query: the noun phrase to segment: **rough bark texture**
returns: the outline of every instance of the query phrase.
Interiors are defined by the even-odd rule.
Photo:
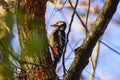
[[[48,46],[48,42],[46,33],[45,24],[45,20],[46,2],[48,1],[44,0],[19,0],[19,8],[16,12],[17,18],[17,22],[19,34],[19,38],[21,47],[21,60],[22,58],[21,65],[23,70],[21,72],[18,76],[17,79],[34,80],[56,80],[57,78],[52,62],[52,60],[50,56]],[[31,70],[30,72],[26,70]]]
[[[116,10],[117,6],[119,2],[119,0],[106,0],[106,2],[103,7],[99,14],[97,19],[91,30],[87,35],[84,41],[81,46],[82,47],[78,47],[75,51],[75,58],[70,68],[69,69],[67,74],[65,75],[63,80],[79,80],[80,76],[82,71],[88,63],[89,62],[89,58],[91,55],[93,49],[96,43],[100,37],[104,32],[108,24]]]

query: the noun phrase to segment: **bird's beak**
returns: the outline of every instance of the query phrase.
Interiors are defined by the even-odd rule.
[[[50,26],[52,27],[56,27],[58,25],[54,24],[52,25]]]

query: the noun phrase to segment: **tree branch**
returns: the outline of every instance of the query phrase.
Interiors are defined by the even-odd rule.
[[[100,50],[100,41],[97,42],[97,44],[96,43],[95,54],[94,54],[93,63],[92,63],[93,68],[92,68],[91,75],[90,75],[90,78],[89,78],[90,80],[94,80],[94,77],[95,77],[95,71],[97,66],[97,62],[98,62],[99,50]],[[92,59],[92,58],[91,59]],[[92,60],[91,61],[92,61]]]
[[[87,35],[80,48],[79,46],[75,51],[75,58],[69,69],[67,74],[64,76],[63,80],[79,80],[81,73],[85,67],[88,63],[89,62],[89,58],[91,55],[94,47],[96,43],[100,37],[104,32],[107,27],[108,24],[116,10],[117,6],[119,2],[119,0],[106,0],[106,2],[103,7],[98,16],[95,23],[94,23],[93,27]]]
[[[78,3],[79,0],[76,0],[76,3],[74,8],[73,13],[71,17],[71,20],[69,26],[69,28],[66,38],[67,36],[67,40],[65,46],[68,46],[67,45],[69,40],[68,39],[69,39],[69,35],[71,30],[72,23],[74,19],[75,14]],[[63,57],[62,60],[63,58],[62,65],[63,63],[63,67],[64,71],[63,69],[64,73],[65,74],[66,74],[65,71],[66,71],[65,64],[64,65],[65,59],[64,61],[65,57],[66,47],[65,48],[63,53]],[[69,0],[69,1],[70,1],[71,0]]]
[[[86,31],[86,35],[88,31],[87,28],[87,27],[77,12],[76,10],[75,13],[78,18],[85,29]],[[74,8],[71,1],[69,0],[68,0],[72,9],[74,10]]]

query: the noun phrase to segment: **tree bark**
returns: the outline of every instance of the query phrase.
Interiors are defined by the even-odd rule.
[[[57,78],[53,65],[51,57],[49,52],[48,45],[49,47],[46,33],[45,24],[45,20],[46,2],[48,1],[44,0],[18,0],[20,1],[18,7],[19,5],[17,12],[16,10],[17,24],[19,33],[19,37],[21,49],[21,59],[20,63],[22,68],[21,71],[22,72],[18,75],[17,79],[34,80],[56,80]],[[29,74],[28,71],[28,70],[30,70]],[[22,77],[21,75],[22,73]]]
[[[69,69],[67,74],[64,76],[63,80],[79,80],[81,73],[85,67],[88,63],[89,62],[89,58],[91,55],[94,47],[96,43],[100,37],[102,35],[103,35],[104,32],[107,27],[108,24],[111,19],[117,8],[117,6],[119,2],[119,0],[106,0],[106,1],[96,20],[96,21],[93,26],[93,27],[87,35],[81,46],[76,49],[75,50],[75,58]]]

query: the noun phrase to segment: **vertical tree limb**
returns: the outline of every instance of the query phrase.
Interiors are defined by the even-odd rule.
[[[93,66],[90,77],[90,80],[94,80],[95,71],[97,66],[97,64],[99,53],[100,45],[100,41],[98,41],[96,45],[95,52],[95,53],[92,66]]]

